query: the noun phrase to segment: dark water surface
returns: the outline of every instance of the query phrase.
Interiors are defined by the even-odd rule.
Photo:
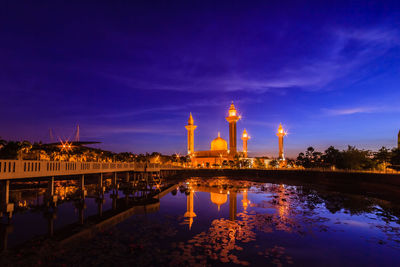
[[[215,178],[193,178],[181,181],[167,191],[165,196],[161,196],[155,208],[137,212],[114,226],[99,230],[95,237],[72,242],[60,247],[57,243],[57,232],[72,224],[79,224],[83,219],[87,225],[91,218],[98,216],[99,201],[94,198],[86,198],[83,215],[80,203],[71,199],[59,204],[54,213],[45,208],[33,208],[43,201],[37,190],[27,196],[22,195],[18,198],[24,203],[24,198],[33,203],[24,212],[16,213],[12,221],[13,228],[7,236],[9,250],[2,253],[2,260],[5,265],[29,263],[35,265],[100,266],[193,265],[203,266],[228,264],[263,266],[267,265],[334,266],[400,266],[400,228],[398,215],[399,207],[387,201],[356,195],[314,190],[307,187],[261,183],[219,177]],[[105,212],[113,209],[122,210],[131,207],[133,196],[120,190],[118,199],[113,203],[110,192],[106,193],[102,208]],[[35,236],[51,236],[51,228],[55,232],[51,242],[43,238],[31,243],[24,243]],[[3,238],[8,226],[2,224]]]

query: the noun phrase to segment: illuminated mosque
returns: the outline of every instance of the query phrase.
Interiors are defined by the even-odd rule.
[[[194,151],[194,131],[197,127],[194,122],[191,112],[189,118],[188,123],[185,127],[188,133],[187,148],[187,154],[192,158],[193,166],[213,166],[222,165],[224,161],[229,162],[227,161],[233,160],[236,156],[247,158],[247,140],[250,139],[245,129],[244,130],[241,138],[243,141],[243,151],[239,152],[237,150],[237,121],[242,117],[238,116],[233,101],[229,108],[228,115],[226,118],[229,124],[229,150],[227,141],[221,137],[219,131],[217,137],[212,141],[210,146],[210,150],[204,151]]]

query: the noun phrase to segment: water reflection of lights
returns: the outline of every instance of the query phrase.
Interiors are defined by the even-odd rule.
[[[189,194],[187,196],[187,210],[185,214],[184,215],[185,219],[184,224],[188,224],[189,226],[189,230],[191,229],[193,222],[193,218],[197,216],[195,212],[194,211],[194,199],[193,199],[195,190],[188,190],[190,191]]]
[[[248,195],[247,190],[244,190],[243,192],[243,196],[242,203],[244,211],[246,211],[249,204],[251,204],[251,202],[252,201],[248,200],[247,195]]]
[[[330,196],[318,194],[291,186],[264,184],[252,184],[235,181],[231,182],[226,179],[221,183],[213,181],[209,185],[205,182],[193,180],[187,186],[186,182],[175,188],[180,191],[185,195],[184,202],[189,200],[188,211],[195,213],[197,217],[186,217],[187,222],[197,226],[192,232],[182,232],[182,227],[176,227],[176,216],[166,215],[162,220],[146,217],[134,216],[127,221],[132,227],[115,228],[102,234],[92,242],[81,243],[74,246],[72,251],[65,254],[54,251],[57,262],[67,259],[72,261],[67,265],[78,265],[84,261],[88,265],[100,265],[112,257],[115,265],[127,265],[126,261],[130,260],[130,265],[146,265],[159,266],[179,264],[193,266],[199,265],[203,266],[216,265],[223,263],[245,265],[253,264],[275,265],[279,266],[293,264],[300,264],[304,262],[304,254],[296,252],[297,248],[304,251],[296,242],[304,236],[312,236],[321,237],[317,232],[336,231],[331,225],[325,223],[330,219],[321,217],[321,210],[326,211],[328,203],[339,205],[343,200],[336,195]],[[195,197],[196,192],[201,189],[212,191],[229,197],[236,194],[240,201],[236,220],[230,220],[222,218],[208,220],[206,215],[215,215],[215,211],[210,211],[199,205],[209,205],[208,194],[199,194]],[[400,244],[398,240],[400,230],[392,225],[378,222],[382,234],[386,232],[393,240],[386,239],[382,241],[391,245],[395,243]],[[342,219],[340,214],[336,219],[342,223],[340,227],[355,228],[346,219]],[[346,218],[350,218],[359,227],[357,216],[346,214]],[[381,249],[390,245],[380,243],[375,245]],[[375,212],[381,214],[384,210],[377,210],[379,206],[373,206]],[[216,216],[226,216],[227,208]],[[374,241],[368,239],[368,250]],[[321,196],[331,202],[321,202]],[[184,212],[179,211],[179,223]],[[312,241],[306,237],[306,247]],[[204,202],[198,203],[203,197],[207,198]],[[205,224],[207,228],[200,230]],[[312,242],[309,247],[316,246]],[[315,206],[309,206],[311,201]],[[368,231],[374,231],[372,226]],[[229,189],[230,195],[226,195]]]
[[[215,260],[225,263],[248,265],[248,262],[239,258],[239,251],[243,250],[245,244],[256,240],[257,234],[262,233],[268,234],[277,231],[282,231],[291,233],[295,231],[300,231],[302,225],[296,220],[297,210],[296,208],[299,203],[293,203],[290,193],[293,188],[281,186],[272,186],[267,184],[257,188],[268,196],[268,201],[263,200],[259,203],[252,203],[248,198],[248,188],[250,188],[250,184],[240,184],[233,181],[225,180],[224,183],[217,182],[206,184],[199,181],[192,181],[190,182],[197,191],[210,192],[212,202],[218,203],[216,196],[225,196],[225,201],[219,201],[224,204],[229,191],[230,195],[230,220],[222,218],[213,220],[208,231],[196,235],[185,244],[178,245],[179,250],[183,250],[183,255],[174,263],[195,262],[193,261],[207,262],[208,259]],[[292,258],[285,254],[285,249],[279,245],[258,253],[266,258],[270,258],[271,262],[277,265],[293,263]],[[242,200],[243,212],[238,213],[236,218],[236,197],[237,192],[242,192]],[[258,213],[254,210],[247,211],[248,207],[274,209],[277,211],[273,214],[265,213]],[[227,187],[231,190],[223,189]]]

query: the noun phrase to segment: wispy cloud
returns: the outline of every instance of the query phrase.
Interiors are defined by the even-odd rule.
[[[375,106],[372,105],[368,106],[347,107],[339,108],[330,108],[332,109],[326,108],[322,109],[323,114],[330,116],[351,115],[355,114],[368,113],[375,113],[396,112],[400,112],[400,107],[396,106],[391,106],[377,105]]]
[[[286,67],[278,72],[272,77],[254,80],[245,79],[228,81],[230,90],[240,90],[244,88],[248,88],[258,92],[262,92],[285,88],[300,88],[308,90],[317,90],[322,88],[334,81],[350,74],[367,63],[383,55],[390,49],[400,45],[400,36],[397,30],[382,28],[375,28],[367,30],[350,30],[348,29],[332,30],[332,43],[326,46],[325,51],[325,55],[321,55],[318,59],[306,59],[301,62],[290,64]]]
[[[351,108],[347,108],[329,109],[323,109],[323,112],[327,115],[335,116],[340,115],[350,115],[360,113],[372,113],[377,111],[379,109],[372,107],[355,107]]]
[[[108,118],[112,118],[133,117],[147,114],[161,113],[168,112],[178,112],[190,110],[198,108],[211,107],[221,106],[221,102],[222,103],[227,101],[222,99],[215,97],[211,99],[197,100],[190,103],[170,105],[161,106],[152,108],[145,108],[143,109],[111,113],[99,114],[95,115],[95,117]],[[257,98],[253,98],[245,97],[247,98],[242,98],[235,100],[235,104],[239,104],[256,103],[261,101]],[[226,105],[230,105],[227,102]]]
[[[316,50],[315,54],[278,65],[273,71],[255,65],[251,66],[253,75],[246,75],[247,71],[237,67],[233,67],[229,71],[212,73],[208,72],[192,71],[197,67],[203,69],[207,63],[199,63],[198,59],[193,61],[193,65],[188,71],[186,62],[171,70],[158,65],[159,71],[152,69],[143,71],[152,73],[141,77],[132,75],[109,73],[101,74],[126,86],[137,89],[183,91],[193,91],[193,92],[218,90],[223,92],[244,91],[256,93],[261,93],[269,91],[276,92],[283,92],[288,88],[300,88],[313,91],[326,87],[332,82],[352,74],[357,78],[360,78],[357,70],[369,62],[383,55],[390,49],[400,45],[399,31],[381,26],[369,29],[327,29],[328,37]],[[144,78],[145,77],[152,77],[152,79]]]
[[[88,127],[84,134],[92,136],[95,135],[103,136],[109,134],[151,134],[172,135],[182,135],[183,131],[177,129],[172,127],[161,127],[145,125],[131,126],[123,126],[101,125],[96,125]]]

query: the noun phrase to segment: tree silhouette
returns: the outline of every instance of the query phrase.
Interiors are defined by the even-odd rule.
[[[308,147],[305,153],[299,153],[299,156],[297,157],[296,164],[304,167],[305,168],[312,168],[321,167],[322,165],[322,153],[320,152],[314,151],[316,150],[312,147]]]
[[[342,160],[339,162],[338,167],[342,169],[357,170],[363,170],[372,169],[376,167],[376,162],[373,161],[371,152],[367,150],[360,150],[356,148],[353,146],[348,146],[347,150],[342,151]]]
[[[334,166],[337,166],[338,162],[342,161],[341,160],[341,154],[339,150],[334,148],[335,147],[331,146],[329,148],[325,150],[324,154],[322,156],[322,161],[325,163],[323,164],[330,167]]]
[[[389,162],[391,158],[391,153],[387,148],[383,146],[379,151],[375,153],[375,157],[374,157],[379,163],[383,163],[385,164]]]
[[[394,169],[399,170],[400,170],[400,150],[399,148],[396,148],[392,149],[392,150],[390,162],[392,165]]]

